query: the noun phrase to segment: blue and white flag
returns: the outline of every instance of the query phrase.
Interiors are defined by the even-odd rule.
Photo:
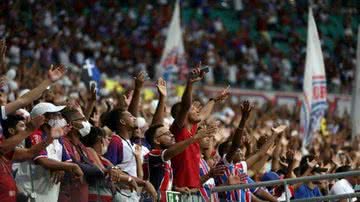
[[[83,67],[83,80],[88,83],[93,82],[91,81],[96,82],[97,86],[97,88],[99,88],[101,83],[101,74],[99,70],[96,65],[94,60],[87,58],[89,59],[86,59],[84,64]]]
[[[320,122],[324,115],[327,108],[327,96],[326,79],[323,56],[321,49],[321,44],[319,38],[318,33],[313,15],[311,8],[309,10],[308,24],[307,41],[306,58],[304,78],[303,85],[303,99],[301,113],[301,132],[303,140],[303,148],[305,148],[312,140],[313,133],[320,129]]]

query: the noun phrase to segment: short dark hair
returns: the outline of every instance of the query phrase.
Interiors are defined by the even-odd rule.
[[[146,140],[151,146],[152,147],[154,147],[154,137],[157,130],[159,128],[165,126],[162,124],[156,124],[151,126],[146,130],[146,131],[144,135]]]
[[[125,110],[118,108],[116,109],[114,109],[109,112],[108,112],[102,117],[102,121],[103,125],[108,127],[110,129],[115,132],[118,131],[119,127],[119,121],[122,117],[122,113],[126,111]]]
[[[15,129],[16,129],[16,125],[21,121],[23,121],[26,119],[20,115],[16,115],[16,114],[14,115],[8,115],[6,120],[3,120],[1,124],[3,129],[3,134],[5,137],[6,138],[10,137],[11,134],[10,133],[8,130],[12,128]]]
[[[90,133],[87,135],[83,137],[81,137],[81,142],[87,147],[93,147],[101,138],[105,137],[105,133],[103,129],[98,127],[91,127]]]
[[[174,118],[176,118],[177,114],[181,109],[181,102],[177,102],[179,103],[174,104],[171,109],[171,116]]]

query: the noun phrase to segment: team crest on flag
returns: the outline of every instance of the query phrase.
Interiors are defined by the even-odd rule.
[[[311,142],[313,133],[319,129],[321,120],[324,115],[327,108],[327,97],[326,80],[324,64],[321,46],[314,18],[311,9],[309,10],[309,11],[307,41],[306,58],[304,78],[303,88],[304,94],[302,105],[301,114],[301,132],[303,140],[303,147],[305,147]]]

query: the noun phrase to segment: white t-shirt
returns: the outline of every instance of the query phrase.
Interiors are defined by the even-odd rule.
[[[355,192],[352,185],[345,179],[340,179],[342,180],[337,181],[333,186],[330,191],[330,194],[333,195],[346,194],[355,193]],[[356,201],[356,198],[352,198],[350,201],[350,199],[346,200],[349,202],[352,201]]]
[[[33,189],[36,195],[35,201],[38,202],[57,201],[60,189],[60,183],[54,184],[51,179],[50,171],[46,169],[40,165],[34,164],[34,162],[30,160],[20,163],[15,179],[18,186],[20,192],[30,195]],[[72,161],[67,154],[64,154],[64,149],[61,140],[55,139],[51,144],[47,146],[45,151],[41,153],[32,160],[35,160],[41,158],[47,158],[58,161]],[[34,184],[32,189],[32,182]]]
[[[117,165],[123,171],[127,173],[132,176],[137,177],[137,169],[136,162],[133,145],[130,140],[127,140],[123,138],[121,138],[123,149],[123,158],[121,163]]]

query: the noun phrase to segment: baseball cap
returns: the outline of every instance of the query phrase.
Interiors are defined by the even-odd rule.
[[[31,118],[32,117],[35,117],[40,115],[44,115],[46,113],[51,113],[58,112],[64,109],[67,106],[57,106],[51,103],[46,102],[42,102],[34,106],[30,113]]]

